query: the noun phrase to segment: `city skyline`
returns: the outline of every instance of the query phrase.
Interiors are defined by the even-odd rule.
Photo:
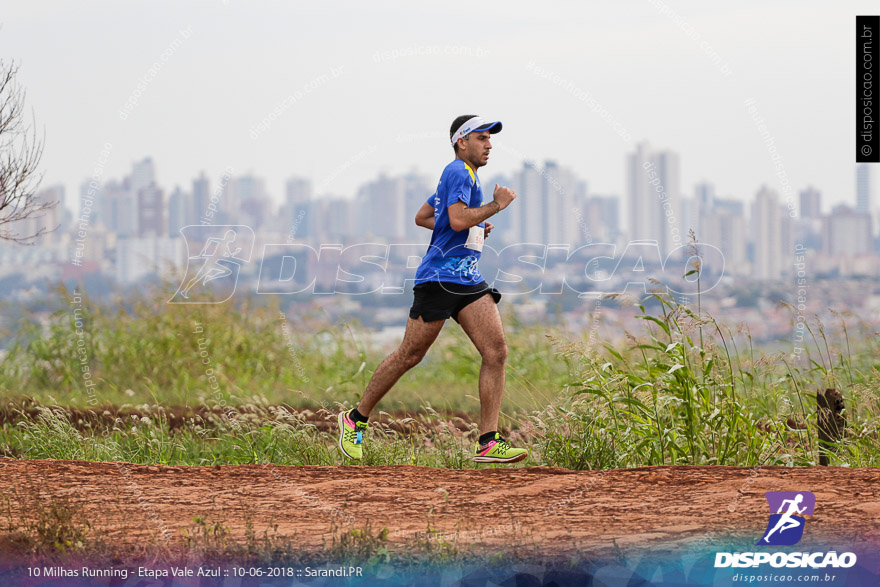
[[[688,245],[692,229],[699,242],[715,247],[724,257],[725,273],[772,281],[791,274],[791,251],[816,251],[819,273],[837,270],[854,274],[880,276],[880,240],[875,239],[873,216],[861,211],[873,205],[867,195],[873,179],[868,166],[856,166],[859,188],[848,203],[834,204],[830,214],[822,214],[823,192],[810,185],[797,189],[797,197],[784,198],[775,188],[762,183],[747,206],[743,202],[719,196],[711,182],[697,183],[691,196],[682,192],[679,183],[681,159],[676,152],[640,143],[627,156],[628,184],[625,196],[598,194],[589,189],[589,181],[554,161],[522,161],[519,171],[505,176],[492,174],[482,181],[513,185],[520,195],[516,205],[493,217],[497,245],[576,246],[607,242],[628,252],[629,246],[654,240],[660,260]],[[184,259],[184,227],[242,225],[257,233],[260,242],[349,243],[365,238],[391,243],[427,244],[428,233],[415,225],[406,210],[417,208],[433,190],[428,176],[412,172],[400,175],[381,174],[359,186],[353,199],[315,197],[312,180],[293,176],[286,181],[283,203],[271,202],[264,180],[252,174],[236,175],[229,167],[216,185],[202,172],[192,179],[191,189],[168,188],[157,183],[157,165],[150,157],[133,163],[130,172],[121,178],[109,177],[102,183],[90,178],[80,184],[79,197],[88,206],[80,215],[72,215],[64,205],[44,218],[29,219],[21,231],[32,234],[61,223],[61,229],[38,240],[44,260],[63,265],[71,253],[73,266],[91,262],[90,271],[114,271],[118,281],[130,284],[150,274],[150,267],[167,263],[177,266]],[[51,186],[36,194],[39,200],[69,201],[62,186]],[[631,215],[621,213],[623,201],[628,201]]]
[[[525,169],[533,169],[536,176],[553,175],[555,170],[562,170],[572,177],[541,192],[541,197],[566,200],[552,204],[558,207],[570,207],[567,196],[579,193],[619,198],[622,204],[620,220],[630,233],[639,232],[661,242],[684,239],[684,235],[668,233],[648,227],[651,222],[659,222],[657,214],[648,221],[645,210],[637,209],[635,214],[624,211],[633,208],[634,189],[641,197],[652,193],[676,218],[694,221],[693,212],[682,206],[682,199],[694,198],[704,205],[715,199],[749,204],[763,188],[780,192],[773,184],[757,183],[751,193],[741,198],[736,195],[719,193],[711,178],[705,178],[688,189],[680,183],[681,156],[674,149],[655,148],[646,140],[635,145],[634,151],[625,154],[627,170],[624,189],[612,192],[597,192],[588,188],[593,182],[554,160],[521,160],[517,168],[508,172],[499,172],[483,167],[482,176],[485,180],[508,180]],[[189,185],[197,195],[201,184],[203,193],[217,179],[223,187],[232,179],[259,183],[259,187],[249,187],[248,191],[256,190],[274,206],[285,205],[292,182],[298,182],[301,190],[307,190],[311,200],[355,200],[366,185],[389,178],[402,177],[419,177],[423,183],[425,198],[434,192],[430,175],[416,168],[396,173],[380,171],[360,182],[352,194],[320,193],[313,178],[297,174],[285,177],[283,189],[276,193],[268,188],[264,177],[252,170],[238,172],[229,166],[218,179],[210,177],[203,170],[194,173],[186,184],[169,186],[158,179],[160,166],[149,156],[131,163],[131,173],[109,177],[102,172],[97,188],[114,190],[127,181],[133,184],[129,189],[136,194],[144,184],[142,177],[145,173],[170,195],[179,190],[186,192]],[[792,187],[787,203],[794,215],[808,218],[830,213],[836,206],[844,205],[875,218],[880,212],[880,204],[875,195],[878,179],[869,164],[853,164],[853,174],[857,179],[854,193],[847,198],[829,200],[828,193],[809,182]],[[63,187],[68,194],[83,194],[94,183],[93,178],[84,178],[73,191],[63,184],[51,184],[49,188]],[[66,199],[66,204],[75,216],[79,212],[71,204],[80,202],[78,197]],[[484,194],[484,203],[490,201],[492,196],[488,187]],[[663,188],[659,193],[650,184],[656,183]],[[545,226],[534,237],[548,233]],[[518,218],[519,212],[514,208],[509,214]],[[209,194],[204,193],[197,198],[206,201]],[[535,205],[527,201],[520,204],[526,207]],[[562,234],[567,234],[571,229],[562,229]],[[635,161],[643,162],[634,168]]]
[[[466,111],[505,121],[490,164],[493,173],[514,173],[522,159],[553,160],[588,179],[596,193],[624,193],[625,155],[645,137],[660,148],[676,150],[683,162],[680,180],[686,194],[697,182],[711,181],[721,196],[747,201],[760,184],[781,190],[760,124],[774,142],[792,184],[821,189],[828,207],[849,200],[857,182],[851,170],[852,105],[849,62],[853,16],[871,10],[867,1],[719,5],[691,2],[562,7],[561,12],[536,15],[527,3],[507,3],[501,12],[484,5],[466,5],[473,19],[495,23],[480,35],[460,26],[455,11],[387,2],[368,7],[348,2],[346,19],[336,18],[335,10],[319,5],[271,5],[269,19],[232,0],[210,5],[99,2],[75,7],[57,2],[51,11],[25,2],[11,2],[0,38],[3,53],[20,62],[20,77],[40,128],[46,128],[45,185],[63,184],[72,194],[82,170],[93,168],[106,142],[113,146],[104,168],[107,176],[121,176],[133,161],[154,154],[162,186],[188,185],[190,172],[202,170],[216,180],[227,167],[261,174],[276,199],[289,175],[309,176],[329,193],[353,196],[356,186],[383,170],[392,175],[414,168],[435,175],[452,156],[446,137],[451,119]],[[462,76],[480,79],[480,93],[458,91]],[[790,27],[792,11],[811,15]],[[59,68],[58,43],[67,47]],[[823,79],[822,92],[815,92],[814,79]]]
[[[374,175],[361,179],[352,193],[322,192],[315,191],[321,184],[309,176],[295,173],[286,176],[277,190],[272,190],[257,169],[239,170],[229,167],[216,176],[207,175],[205,170],[194,171],[184,184],[166,184],[160,180],[161,164],[157,164],[151,155],[129,163],[133,169],[145,161],[150,161],[157,184],[171,193],[178,189],[185,190],[199,179],[212,183],[232,177],[258,179],[262,184],[262,190],[273,204],[280,205],[284,203],[289,183],[293,180],[306,180],[311,187],[311,199],[354,200],[364,185],[381,178],[415,175],[425,178],[431,186],[430,174],[416,167],[392,172],[385,170],[374,171]],[[877,194],[878,174],[871,171],[871,165],[852,163],[854,192],[829,200],[828,192],[810,181],[793,186],[791,197],[799,216],[804,205],[803,192],[823,194],[818,200],[820,208],[816,210],[809,206],[807,217],[814,213],[828,214],[837,205],[845,205],[874,217],[880,215],[880,199]],[[712,178],[705,177],[691,186],[683,185],[679,178],[680,170],[673,181],[664,180],[660,173],[661,183],[671,194],[671,206],[680,215],[687,216],[687,212],[680,210],[679,198],[706,197],[700,193],[707,187],[711,188],[713,197],[749,204],[762,186],[780,191],[773,183],[756,183],[750,192],[744,195],[719,192]],[[511,170],[499,171],[486,167],[477,170],[484,179],[508,178],[520,172],[523,165],[531,165],[540,173],[546,172],[544,165],[561,166],[557,160],[549,159],[536,160],[522,160]],[[641,141],[634,146],[636,153],[628,152],[622,157],[631,167],[633,158],[643,146],[650,155],[645,161],[650,161],[651,157],[672,157],[676,166],[681,166],[681,156],[675,149],[654,146],[650,141]],[[71,183],[42,181],[40,190],[63,186],[66,193],[75,195],[67,198],[66,204],[75,216],[78,212],[78,192],[93,179],[84,175],[79,181]],[[590,193],[619,197],[623,205],[630,200],[632,169],[628,169],[619,189],[610,191],[595,191],[590,188]],[[102,169],[99,184],[103,187],[107,184],[112,186],[129,176],[130,172],[111,177]],[[645,179],[658,169],[654,160],[651,166],[640,170]],[[593,184],[590,178],[581,176],[575,172],[578,181],[584,181],[592,188]],[[490,201],[492,196],[488,188],[484,193],[484,201]],[[434,192],[432,187],[425,192],[426,197]],[[630,207],[631,202],[621,212]]]

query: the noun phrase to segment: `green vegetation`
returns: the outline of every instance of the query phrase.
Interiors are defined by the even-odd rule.
[[[135,463],[201,465],[255,463],[326,465],[342,463],[328,426],[272,406],[278,404],[335,410],[354,402],[384,353],[365,344],[365,332],[353,323],[325,324],[315,315],[298,316],[289,326],[276,306],[168,305],[161,294],[126,307],[101,308],[63,292],[67,299],[44,326],[30,325],[18,331],[15,344],[0,362],[0,387],[14,409],[25,395],[45,406],[37,417],[5,422],[0,429],[0,456],[126,461]],[[830,464],[873,467],[879,464],[878,341],[871,328],[840,319],[833,329],[811,319],[800,358],[781,353],[765,354],[752,347],[747,328],[734,332],[690,306],[680,305],[661,295],[641,308],[645,328],[623,347],[595,344],[586,337],[570,341],[561,330],[525,326],[508,317],[509,368],[502,424],[515,444],[531,446],[531,457],[519,466],[542,464],[584,470],[670,464],[763,466],[817,464],[816,390],[837,386],[846,396],[847,435]],[[469,469],[475,426],[461,432],[442,413],[456,409],[477,417],[478,356],[459,328],[447,328],[423,364],[406,375],[379,408],[396,411],[388,425],[371,424],[364,465],[410,464]],[[100,411],[109,403],[139,408],[143,415],[98,429],[69,419],[58,406],[76,405]],[[184,427],[173,427],[156,408],[167,405],[225,406],[221,412],[191,419]],[[78,347],[84,347],[93,388],[85,388]],[[399,433],[416,413],[426,416],[415,432]],[[83,308],[75,320],[71,307]]]
[[[661,303],[661,316],[641,315],[647,326],[643,339],[632,338],[628,349],[615,349],[606,345],[604,353],[583,357],[581,378],[572,384],[561,406],[550,406],[534,417],[540,432],[534,436],[545,461],[574,469],[598,469],[670,464],[759,466],[768,465],[813,465],[818,462],[816,420],[816,391],[828,387],[843,388],[847,403],[848,434],[833,465],[876,466],[880,461],[878,434],[879,402],[875,391],[880,383],[876,337],[861,333],[859,348],[852,347],[845,321],[840,321],[846,348],[837,352],[830,347],[823,324],[806,328],[813,340],[813,354],[805,350],[807,366],[797,367],[784,353],[756,355],[754,348],[736,349],[734,333],[708,316],[695,314],[689,306],[677,305],[666,297],[655,296]]]
[[[80,553],[97,545],[90,539],[90,524],[82,513],[74,507],[62,496],[46,501],[43,496],[52,494],[44,482],[41,487],[30,480],[28,486],[15,488],[9,495],[4,495],[0,501],[7,523],[1,545],[14,551],[49,557]]]
[[[278,299],[257,295],[257,302],[268,301],[266,306],[245,299],[238,304],[166,304],[169,294],[157,291],[131,303],[103,307],[61,289],[57,308],[47,314],[44,324],[26,320],[9,336],[13,342],[0,363],[0,394],[6,397],[29,396],[42,403],[95,408],[108,405],[244,405],[260,397],[274,404],[313,407],[356,401],[387,350],[368,344],[366,330],[351,322],[330,323],[318,307],[303,315],[283,315],[277,305]],[[388,410],[415,410],[428,403],[442,410],[478,411],[479,355],[459,327],[449,324],[420,366],[406,374],[379,407]],[[506,327],[517,334],[509,342],[510,367],[504,405],[512,411],[535,410],[552,401],[569,376],[569,364],[558,359],[541,326],[524,327],[509,315]],[[10,308],[8,315],[33,315],[24,308]]]

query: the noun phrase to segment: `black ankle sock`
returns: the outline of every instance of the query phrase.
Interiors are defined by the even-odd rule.
[[[480,445],[485,445],[490,441],[495,439],[496,431],[492,431],[481,435],[478,441]]]
[[[355,408],[350,411],[350,416],[357,422],[368,422],[368,417],[363,415]]]

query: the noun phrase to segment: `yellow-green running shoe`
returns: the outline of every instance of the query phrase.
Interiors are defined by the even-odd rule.
[[[356,422],[351,416],[349,411],[339,413],[338,417],[339,435],[338,447],[344,456],[349,458],[358,460],[362,459],[363,445],[365,433],[369,424],[362,422]]]
[[[476,445],[475,454],[473,461],[487,463],[511,463],[521,461],[529,455],[527,449],[518,448],[514,448],[496,431],[495,438],[487,443],[482,445],[478,442]]]

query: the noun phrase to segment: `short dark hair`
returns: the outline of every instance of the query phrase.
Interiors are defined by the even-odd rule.
[[[476,117],[478,115],[467,114],[469,115],[462,115],[455,118],[450,128],[450,141],[456,131],[466,122],[472,118]],[[453,144],[453,148],[456,154],[458,150],[457,142]]]

